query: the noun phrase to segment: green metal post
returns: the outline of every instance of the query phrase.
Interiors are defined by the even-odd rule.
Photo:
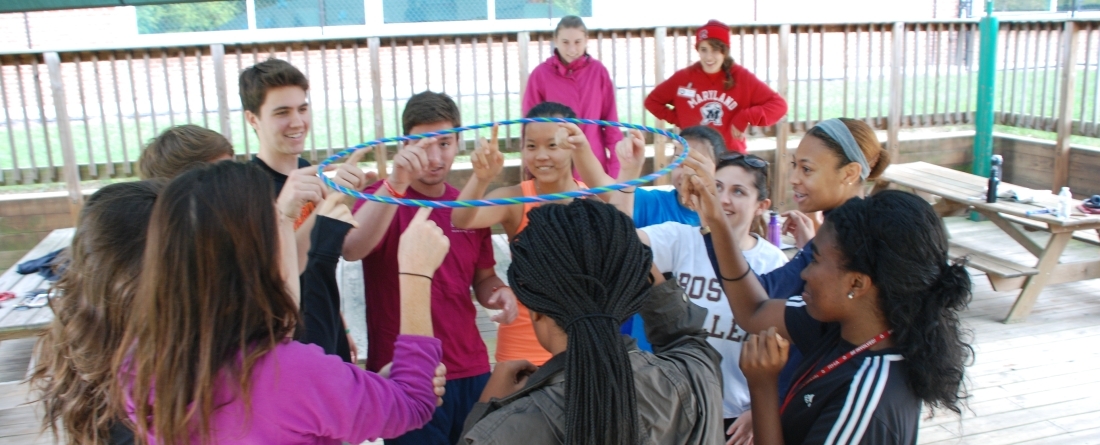
[[[992,155],[992,134],[994,122],[994,105],[996,74],[997,45],[999,25],[998,19],[993,16],[993,0],[986,0],[986,16],[980,20],[980,47],[976,118],[975,116],[976,130],[973,151],[973,159],[972,170],[975,175],[988,176],[990,172],[990,159]]]

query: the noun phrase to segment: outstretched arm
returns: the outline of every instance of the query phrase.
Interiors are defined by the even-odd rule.
[[[398,206],[371,201],[367,201],[353,215],[360,226],[350,231],[345,239],[342,252],[345,259],[349,261],[360,260],[372,252],[383,238],[396,212]],[[435,143],[435,138],[424,138],[413,144],[405,145],[394,157],[394,166],[392,174],[385,180],[389,187],[381,187],[376,191],[375,196],[393,196],[389,189],[403,195],[412,183],[429,164],[427,155],[423,147]]]
[[[623,182],[639,178],[645,161],[645,144],[643,134],[637,130],[630,130],[629,135],[616,145],[616,153],[620,161],[620,172],[616,182]],[[629,187],[610,195],[609,202],[632,219],[634,215],[634,204],[636,187]]]
[[[718,265],[717,271],[736,321],[748,332],[758,332],[774,326],[784,338],[790,338],[785,325],[786,300],[769,300],[768,295],[742,254],[732,230],[726,223],[716,192],[712,168],[706,168],[710,161],[698,151],[692,151],[684,162],[685,169],[684,198],[690,200],[689,206],[699,214],[705,228],[709,228]]]
[[[478,148],[471,153],[471,161],[474,173],[467,182],[457,200],[471,200],[482,199],[485,195],[491,181],[498,176],[503,169],[504,160],[497,143],[498,127],[493,125],[491,140],[481,139]],[[454,209],[452,213],[452,222],[455,227],[462,229],[472,229],[485,228],[504,221],[509,217],[511,206],[492,206],[488,207],[471,207]]]

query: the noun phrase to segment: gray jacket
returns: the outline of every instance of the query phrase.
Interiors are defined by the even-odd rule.
[[[648,337],[656,354],[639,350],[632,339],[624,338],[628,343],[628,353],[634,373],[639,415],[644,443],[657,445],[706,444],[723,444],[722,383],[719,365],[721,357],[707,342],[707,332],[701,328],[708,311],[689,301],[682,289],[672,280],[655,287],[641,311]],[[565,397],[564,367],[566,352],[555,356],[529,378],[525,388],[505,398],[476,404],[467,418],[460,445],[475,444],[490,444],[555,445],[564,443]]]

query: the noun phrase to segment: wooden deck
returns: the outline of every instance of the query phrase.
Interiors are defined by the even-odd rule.
[[[975,284],[973,303],[962,315],[964,322],[973,332],[976,357],[974,364],[967,369],[968,385],[971,395],[967,409],[962,416],[938,414],[933,419],[923,419],[919,441],[923,444],[1100,444],[1100,340],[1100,279],[1048,286],[1042,293],[1031,315],[1023,323],[1003,324],[1000,320],[1016,298],[1016,292],[994,292],[983,275],[973,271]],[[33,406],[21,405],[26,399],[26,385],[18,383],[25,373],[34,339],[0,341],[0,381],[14,381],[0,384],[0,444],[45,444],[52,442],[38,433],[38,421]],[[957,217],[947,221],[952,232],[960,234],[971,231],[990,234],[987,242],[1016,246],[1012,240],[995,238],[1003,233],[986,222],[978,224]],[[484,308],[478,322],[491,352],[495,345],[495,328]],[[1100,256],[1100,247],[1074,241],[1065,256]],[[504,244],[496,243],[500,273],[506,272],[507,258]],[[1026,251],[1015,252],[1006,247],[1004,256],[1027,255]],[[1037,232],[1028,235],[1042,239],[1046,234]]]

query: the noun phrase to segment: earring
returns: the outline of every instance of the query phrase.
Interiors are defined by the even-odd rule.
[[[847,298],[850,299],[854,299],[854,291],[847,293]]]

